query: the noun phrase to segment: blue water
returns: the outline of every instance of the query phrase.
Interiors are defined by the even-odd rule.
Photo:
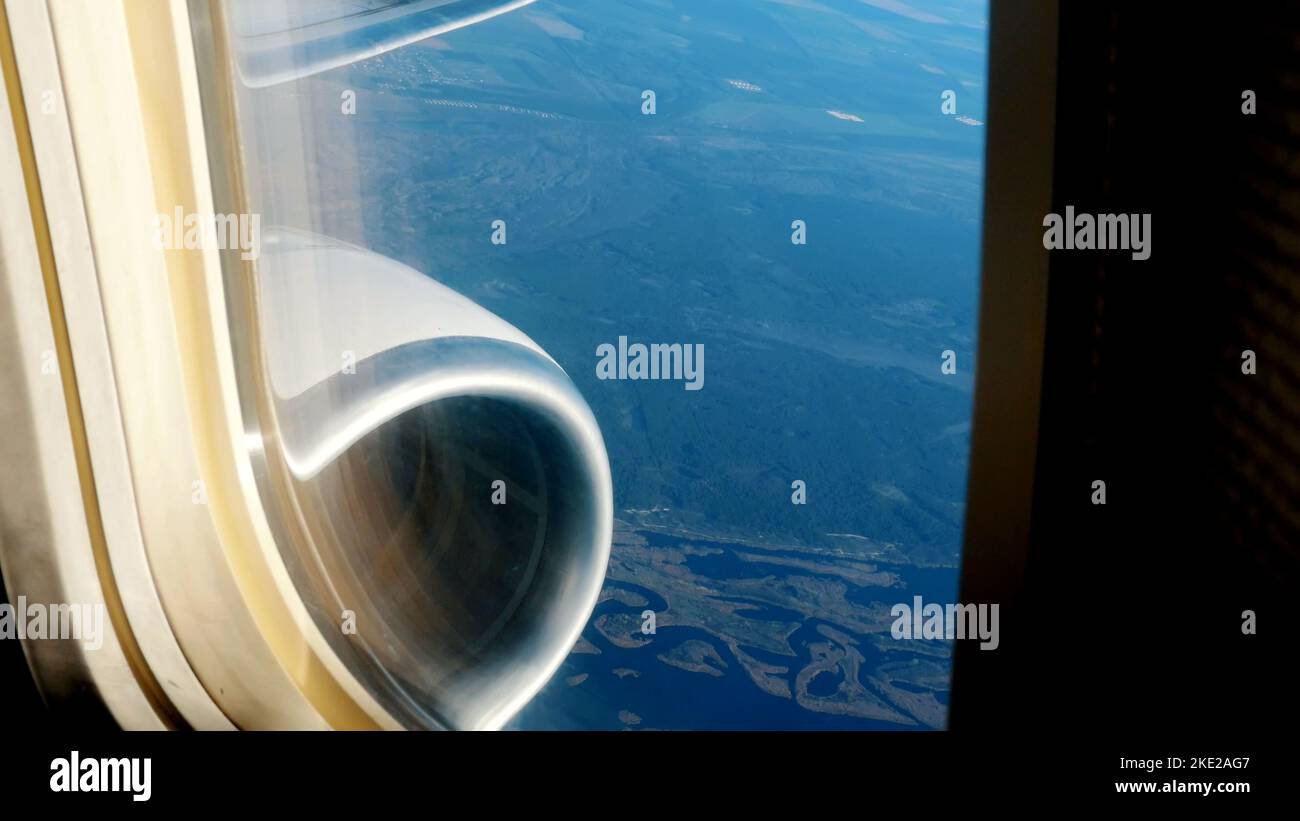
[[[511,725],[516,728],[749,729],[925,729],[921,727],[818,712],[802,707],[794,699],[770,695],[756,686],[722,640],[697,627],[661,626],[644,647],[624,648],[613,644],[592,627],[583,636],[601,651],[599,655],[572,653],[554,679]],[[907,652],[882,653],[867,637],[838,624],[804,616],[791,609],[760,603],[743,617],[801,623],[789,640],[794,657],[742,645],[747,654],[766,663],[790,668],[783,677],[793,688],[795,675],[809,661],[808,644],[828,641],[817,629],[821,624],[857,640],[856,648],[864,657],[862,678],[883,662],[910,658]],[[666,548],[687,544],[724,550],[719,554],[688,557],[691,572],[712,579],[762,578],[784,572],[840,580],[835,576],[739,560],[732,551],[738,547],[752,554],[756,549],[727,543],[701,541],[642,531],[648,543]],[[877,569],[897,572],[903,585],[890,588],[849,586],[848,598],[864,605],[879,601],[889,605],[921,594],[927,601],[956,601],[957,569],[877,565]],[[656,656],[692,639],[709,643],[728,666],[720,677],[677,669],[660,661]],[[647,601],[646,607],[662,614],[668,603],[650,587],[619,579],[611,586],[641,594]],[[842,679],[841,669],[819,673],[807,688],[814,697],[834,694]],[[642,609],[611,600],[598,604],[592,620],[605,613],[640,613]],[[894,687],[914,693],[933,692],[940,703],[947,705],[947,692],[895,680]],[[815,559],[811,554],[795,551],[762,551],[774,556]],[[631,711],[641,722],[627,725],[618,717],[621,711]],[[638,671],[638,676],[618,677],[613,671],[624,667]],[[565,679],[585,673],[590,677],[575,687]],[[745,602],[743,597],[717,597],[722,601]]]

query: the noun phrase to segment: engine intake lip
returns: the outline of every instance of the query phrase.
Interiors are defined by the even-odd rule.
[[[561,367],[534,349],[501,339],[457,336],[412,342],[382,352],[292,398],[276,401],[280,450],[307,536],[280,548],[294,584],[326,641],[379,703],[406,727],[499,728],[546,683],[572,648],[597,601],[608,561],[612,526],[612,484],[604,444],[593,415]],[[340,613],[353,612],[355,633],[340,631]]]

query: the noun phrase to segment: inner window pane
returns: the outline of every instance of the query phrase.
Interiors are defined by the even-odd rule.
[[[526,332],[565,369],[590,404],[605,437],[615,484],[616,531],[605,591],[582,640],[551,682],[510,724],[520,728],[939,728],[946,722],[952,644],[891,638],[894,604],[956,602],[971,422],[983,168],[987,11],[985,0],[904,3],[881,0],[544,0],[339,66],[312,50],[312,73],[244,90],[244,128],[263,222],[314,230],[390,256],[459,291]],[[629,378],[637,343],[681,346],[656,350],[656,378]],[[283,128],[285,112],[307,110],[311,119]],[[304,179],[281,179],[287,167],[307,169]]]

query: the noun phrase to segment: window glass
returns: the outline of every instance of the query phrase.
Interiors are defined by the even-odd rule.
[[[895,604],[956,602],[971,422],[983,168],[987,4],[981,0],[910,3],[867,0],[540,0],[534,3],[340,3],[290,27],[294,4],[235,3],[229,32],[244,79],[239,108],[248,195],[263,224],[325,235],[396,260],[469,298],[527,334],[566,371],[600,423],[614,482],[615,524],[612,555],[601,599],[579,643],[544,689],[509,724],[519,728],[938,728],[946,722],[952,643],[894,639]],[[312,31],[286,50],[285,30]]]

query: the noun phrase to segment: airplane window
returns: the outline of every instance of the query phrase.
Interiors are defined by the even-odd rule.
[[[280,455],[271,458],[314,545],[282,547],[304,597],[371,686],[418,725],[493,723],[518,728],[669,729],[925,729],[945,726],[952,642],[895,639],[896,606],[956,603],[974,385],[988,12],[985,0],[921,2],[731,0],[340,3],[237,2],[226,8],[245,196],[259,223],[256,317]],[[499,393],[397,400],[431,366],[475,380],[499,371]],[[553,675],[538,646],[569,637],[550,609],[598,593],[594,611]],[[594,587],[579,581],[603,526],[598,504],[605,453],[613,492],[609,565]],[[474,701],[492,682],[546,670],[531,701]],[[539,406],[521,383],[555,393]],[[336,627],[342,611],[355,615],[352,634]],[[389,401],[382,418],[356,409]]]

